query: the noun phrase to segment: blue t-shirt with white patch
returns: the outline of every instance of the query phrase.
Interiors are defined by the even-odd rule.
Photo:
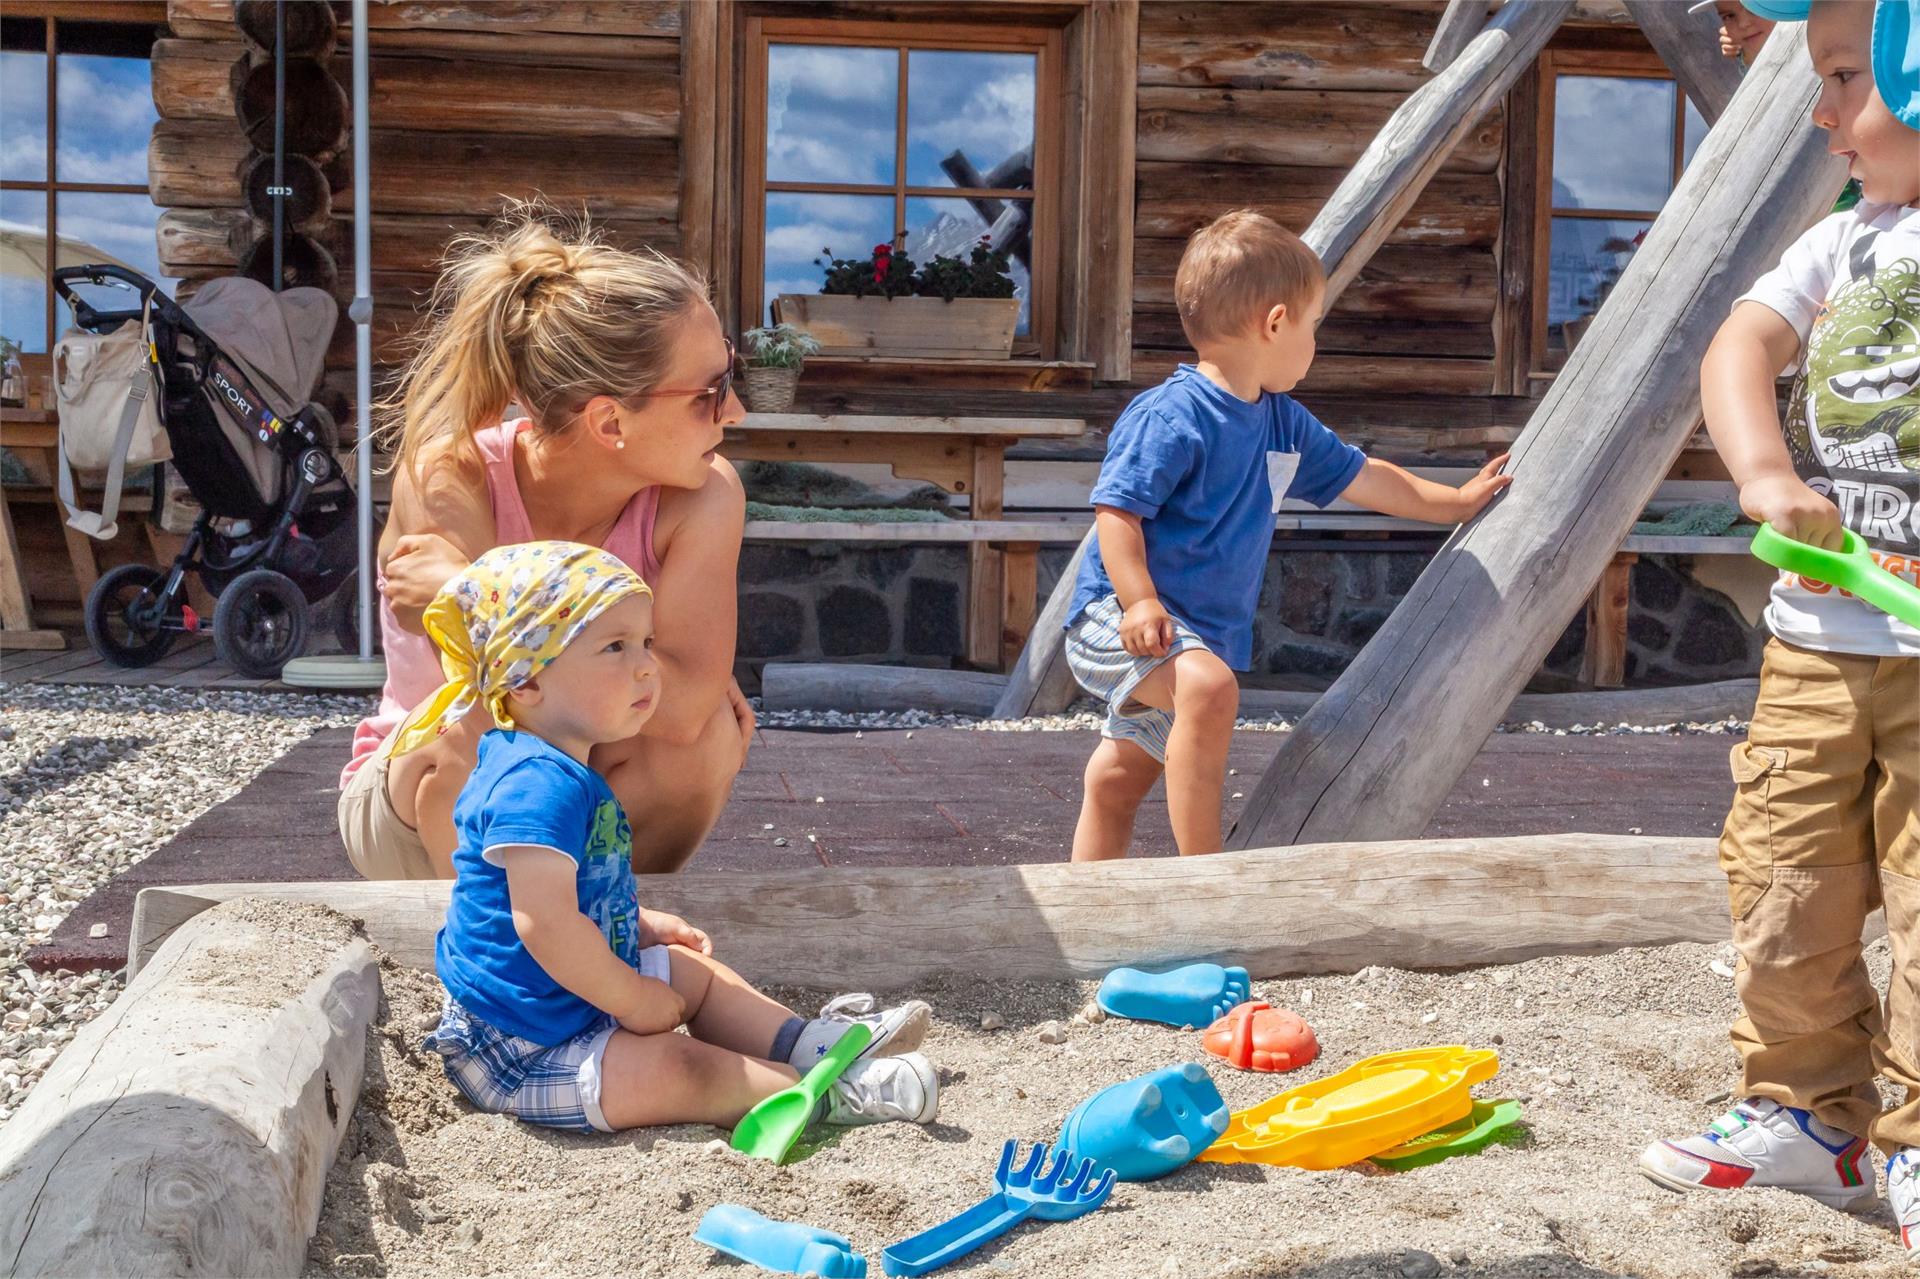
[[[1236,671],[1249,668],[1253,623],[1281,500],[1294,497],[1324,508],[1351,484],[1367,460],[1288,395],[1268,392],[1252,403],[1240,399],[1185,363],[1165,382],[1135,398],[1114,425],[1091,501],[1141,516],[1148,570],[1162,604]],[[1073,626],[1087,606],[1115,592],[1095,539],[1079,571],[1066,625]]]
[[[514,927],[505,870],[496,850],[505,845],[537,845],[556,849],[576,861],[579,910],[596,923],[613,952],[632,967],[638,965],[640,924],[636,885],[630,862],[631,829],[612,791],[598,773],[532,733],[492,730],[481,738],[476,765],[455,803],[454,818],[458,842],[453,858],[456,874],[446,921],[436,940],[436,968],[449,994],[473,1015],[509,1033],[543,1045],[557,1045],[591,1028],[604,1014],[554,981],[531,956]]]

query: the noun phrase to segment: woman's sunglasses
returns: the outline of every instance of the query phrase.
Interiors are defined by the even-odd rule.
[[[735,370],[736,354],[734,345],[730,339],[726,341],[727,363],[725,371],[706,387],[695,389],[660,389],[636,394],[634,398],[651,398],[686,395],[693,398],[712,397],[712,419],[715,424],[719,423],[724,413],[727,401],[731,393]]]

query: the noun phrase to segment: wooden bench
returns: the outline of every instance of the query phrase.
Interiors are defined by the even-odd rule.
[[[60,631],[35,625],[20,545],[8,501],[32,500],[39,491],[13,489],[0,483],[0,649],[63,650],[67,642]],[[58,444],[58,417],[55,409],[0,407],[0,445],[22,456],[22,460],[43,460],[51,476]],[[86,536],[65,525],[64,511],[46,488],[46,500],[54,501],[83,602],[97,575],[92,548]]]
[[[923,480],[968,500],[970,519],[939,524],[831,524],[759,521],[749,525],[748,538],[821,541],[964,542],[970,546],[965,658],[975,666],[1000,670],[1017,655],[1033,622],[1039,542],[1055,540],[1003,525],[1006,448],[1024,440],[1073,439],[1085,433],[1086,424],[1078,419],[767,414],[750,414],[740,426],[728,430],[721,452],[731,460],[885,464],[897,478]],[[1078,540],[1085,521],[1067,540]]]

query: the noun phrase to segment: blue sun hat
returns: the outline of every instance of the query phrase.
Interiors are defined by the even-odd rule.
[[[1893,115],[1908,127],[1920,130],[1920,0],[1876,0],[1870,59],[1876,88]],[[1811,0],[1740,0],[1748,10],[1771,21],[1804,21],[1808,15]]]

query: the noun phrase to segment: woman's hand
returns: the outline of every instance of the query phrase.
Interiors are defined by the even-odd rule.
[[[730,678],[726,690],[729,706],[737,722],[741,738],[741,767],[744,767],[757,725],[757,719],[754,711],[735,679]]]
[[[383,592],[397,613],[417,615],[425,610],[446,583],[470,564],[471,560],[446,538],[434,533],[417,533],[400,536],[385,562]]]
[[[712,956],[712,943],[708,934],[674,914],[643,909],[640,913],[644,939],[647,944],[681,945],[707,956]]]

